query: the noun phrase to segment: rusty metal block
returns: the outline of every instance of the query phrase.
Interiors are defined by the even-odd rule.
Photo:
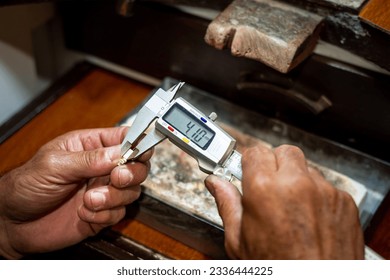
[[[272,0],[235,0],[209,25],[205,37],[206,42],[218,49],[230,48],[233,55],[237,56],[241,56],[260,61],[277,70],[283,73],[287,72],[304,60],[307,56],[311,54],[319,37],[319,31],[323,18],[318,15],[284,3]]]

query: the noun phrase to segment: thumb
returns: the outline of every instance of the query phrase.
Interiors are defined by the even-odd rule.
[[[213,175],[209,175],[205,180],[205,184],[207,188],[214,197],[216,202],[219,214],[221,217],[223,222],[225,233],[225,245],[227,252],[229,256],[234,258],[237,254],[234,252],[238,252],[240,236],[241,226],[242,212],[241,195],[236,186],[225,180]]]
[[[120,156],[120,146],[113,146],[111,147],[99,148],[94,150],[66,153],[61,157],[61,162],[62,172],[66,172],[67,175],[73,179],[81,179],[94,177],[108,175],[117,164]]]

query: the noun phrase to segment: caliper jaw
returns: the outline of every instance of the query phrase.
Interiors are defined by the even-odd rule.
[[[121,145],[121,159],[118,164],[123,164],[127,161],[141,155],[146,151],[167,138],[157,131],[155,129],[144,138],[136,145],[134,145],[137,140],[139,140],[151,123],[158,117],[160,113],[172,100],[178,91],[184,84],[184,82],[180,82],[168,90],[158,89],[154,95],[150,98],[140,110]]]

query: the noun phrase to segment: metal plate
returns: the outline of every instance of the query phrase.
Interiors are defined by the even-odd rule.
[[[358,201],[360,208],[362,226],[366,227],[389,189],[390,175],[390,168],[389,164],[376,159],[344,146],[313,135],[278,121],[247,110],[186,84],[177,94],[189,101],[207,115],[211,112],[217,112],[219,123],[225,127],[238,141],[238,149],[252,145],[257,142],[261,142],[271,146],[277,146],[283,144],[290,144],[298,146],[302,149],[311,163],[319,168],[328,180],[341,189],[352,188],[349,178],[364,186],[367,191],[365,198]],[[199,170],[195,161],[178,148],[167,141],[158,146],[152,159],[152,168],[149,178],[145,183],[144,193],[184,212],[220,227],[222,224],[215,206],[214,198],[209,194],[204,186],[203,181],[206,175]],[[165,78],[161,87],[167,89],[179,81],[169,78]],[[122,123],[126,123],[139,109],[135,109]],[[240,181],[235,184],[240,188]]]

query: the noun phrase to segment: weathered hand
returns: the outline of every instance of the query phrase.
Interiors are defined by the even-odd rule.
[[[285,145],[272,150],[259,146],[244,151],[242,160],[243,176],[242,184],[243,192],[242,196],[233,184],[213,176],[209,176],[206,180],[206,185],[215,198],[225,229],[225,245],[227,253],[231,258],[248,259],[362,259],[364,255],[364,242],[358,214],[358,210],[351,196],[344,192],[336,189],[321,176],[316,170],[308,168],[304,155],[301,150],[295,147]]]
[[[44,145],[30,161],[4,175],[0,180],[0,253],[9,258],[18,258],[25,254],[36,252],[44,252],[62,248],[72,245],[98,232],[105,227],[116,223],[125,216],[125,206],[138,198],[140,193],[140,183],[146,178],[149,168],[148,161],[152,153],[148,152],[135,162],[120,166],[116,166],[120,156],[120,144],[127,130],[125,127],[74,131],[59,137]]]

